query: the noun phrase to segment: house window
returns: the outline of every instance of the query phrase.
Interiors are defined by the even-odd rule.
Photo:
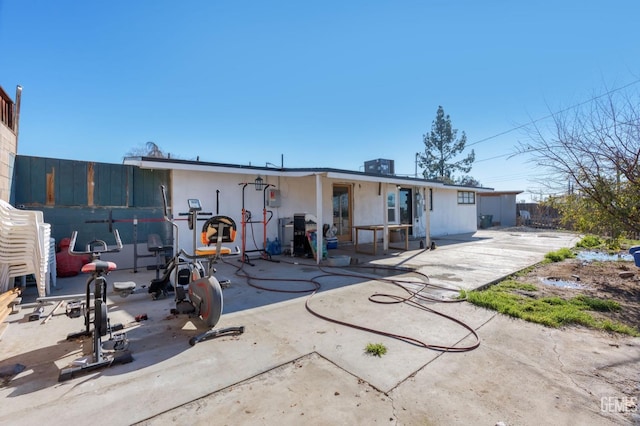
[[[475,192],[471,191],[458,191],[458,204],[475,204]]]
[[[388,218],[388,222],[395,223],[396,220],[395,215],[396,217],[396,193],[394,192],[389,192],[387,196],[387,204]]]

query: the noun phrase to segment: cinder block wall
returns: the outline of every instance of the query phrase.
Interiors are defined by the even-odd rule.
[[[10,202],[10,191],[17,146],[16,147],[17,139],[15,133],[4,124],[5,123],[0,122],[0,197],[3,201]]]

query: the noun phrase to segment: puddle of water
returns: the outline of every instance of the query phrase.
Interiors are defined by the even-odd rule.
[[[608,253],[597,251],[580,251],[577,255],[577,259],[588,262],[595,261],[633,261],[634,259],[631,254],[621,253],[610,254]]]
[[[462,282],[462,278],[458,277],[455,276],[455,274],[451,274],[443,273],[444,274],[440,274],[430,275],[429,277],[437,280],[450,281]]]
[[[557,287],[573,289],[579,289],[584,288],[584,286],[575,281],[571,281],[563,280],[559,278],[555,277],[547,277],[545,278],[540,278],[540,280],[543,284],[550,285]]]

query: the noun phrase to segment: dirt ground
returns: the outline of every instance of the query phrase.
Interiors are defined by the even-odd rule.
[[[528,273],[518,277],[518,281],[525,282],[537,286],[538,290],[528,295],[537,298],[552,296],[556,296],[567,299],[580,295],[615,301],[620,304],[621,309],[616,311],[592,313],[598,316],[622,323],[640,330],[640,269],[633,261],[619,260],[583,260],[575,258],[559,262],[539,265],[535,267]]]

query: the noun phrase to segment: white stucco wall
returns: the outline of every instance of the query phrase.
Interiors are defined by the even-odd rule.
[[[253,183],[257,175],[254,170],[247,174],[217,173],[197,171],[173,170],[172,177],[174,217],[179,219],[179,246],[190,250],[193,246],[193,232],[188,229],[186,218],[177,214],[188,211],[187,198],[199,198],[204,211],[216,213],[216,190],[220,190],[218,214],[229,216],[236,222],[238,233],[235,245],[241,246],[242,198],[242,182]],[[413,188],[420,191],[422,200],[413,209],[420,214],[414,221],[414,237],[424,237],[426,233],[426,214],[431,213],[430,225],[431,235],[435,237],[460,233],[475,232],[477,228],[477,205],[458,205],[457,200],[457,189],[433,189],[434,210],[429,212],[424,201],[425,189]],[[333,184],[351,185],[353,200],[353,225],[383,224],[386,213],[386,200],[388,191],[399,191],[396,185],[365,181],[350,181],[327,178],[321,175],[322,197],[322,223],[331,224],[333,219],[332,192]],[[279,218],[293,218],[295,214],[306,213],[316,216],[316,176],[290,177],[261,175],[265,182],[274,185],[280,192],[281,205],[277,207],[266,206],[273,214],[267,226],[267,238],[274,240],[279,234]],[[251,220],[257,222],[263,221],[263,191],[257,192],[253,184],[245,186],[244,208],[252,213]],[[247,223],[246,251],[260,248],[264,240],[263,223]],[[365,232],[360,234],[360,242],[372,242],[373,233]],[[202,225],[201,221],[197,228],[198,236]],[[396,221],[391,223],[397,223],[400,217],[396,213]]]
[[[15,133],[2,123],[0,123],[0,197],[3,201],[10,202],[10,193],[13,170],[15,160],[17,139]]]
[[[235,244],[239,246],[241,239],[240,231],[242,218],[242,182],[253,182],[257,175],[253,174],[241,175],[175,170],[172,173],[172,187],[173,191],[171,195],[174,219],[178,219],[179,231],[179,247],[191,253],[193,245],[193,231],[189,230],[186,217],[178,215],[188,211],[187,198],[199,198],[204,211],[231,217],[237,223],[238,235]],[[251,212],[252,221],[261,221],[263,217],[263,191],[257,192],[254,185],[249,185],[244,189],[245,197],[245,209]],[[261,224],[247,224],[249,229],[252,225],[257,242],[261,243],[263,239],[263,229]],[[277,219],[270,224],[276,234]],[[199,235],[203,222],[199,222],[197,229]],[[218,195],[218,203],[216,203],[216,190],[220,191]],[[251,237],[248,232],[248,241]]]
[[[355,185],[353,197],[354,201],[353,225],[360,225],[382,224],[384,220],[384,213],[386,210],[386,185],[373,182],[363,182]],[[367,242],[366,238],[371,235],[363,235],[363,241]]]
[[[473,232],[477,231],[477,208],[476,204],[458,204],[457,199],[457,190],[441,189],[433,189],[433,208],[430,219],[431,236],[434,237]]]
[[[244,208],[251,213],[251,222],[262,222],[264,218],[263,212],[264,204],[263,199],[264,191],[256,191],[253,183],[258,174],[253,173],[245,175],[174,170],[172,174],[174,218],[183,219],[178,213],[188,211],[187,198],[199,198],[204,211],[216,214],[216,190],[221,191],[218,195],[218,214],[228,216],[236,222],[238,233],[235,245],[241,246],[242,236],[241,230],[243,201],[243,183],[251,183],[244,188]],[[292,178],[263,175],[264,183],[272,184],[280,191],[281,207],[267,207],[267,238],[274,240],[278,235],[279,218],[293,218],[294,214],[305,213],[316,214],[315,176]],[[261,249],[264,238],[264,227],[262,223],[246,223],[246,250]],[[188,229],[187,220],[179,220],[179,246],[190,250],[193,246],[193,231]],[[332,215],[331,198],[331,185],[325,182],[323,186],[323,198],[325,204],[323,214],[325,223],[330,223]],[[196,230],[200,231],[203,221]]]

